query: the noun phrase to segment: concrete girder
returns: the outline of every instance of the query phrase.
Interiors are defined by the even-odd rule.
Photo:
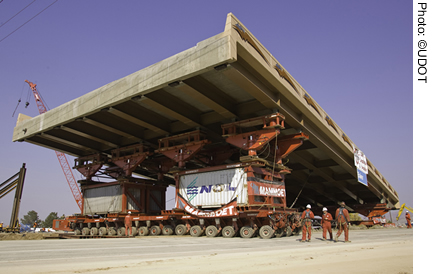
[[[236,110],[232,104],[234,100],[229,96],[225,93],[202,77],[200,76],[195,77],[191,78],[184,81],[179,85],[174,88],[180,90],[194,99],[195,99],[212,109],[223,117],[226,118],[234,118]]]
[[[87,117],[83,118],[83,121],[89,124],[107,131],[109,131],[123,137],[121,141],[121,146],[126,143],[128,143],[125,139],[129,140],[133,142],[139,142],[141,139],[134,136],[128,133],[113,127],[100,122],[94,120]]]
[[[169,133],[168,131],[164,130],[153,125],[149,123],[130,115],[116,109],[116,108],[110,107],[112,108],[109,108],[108,112],[113,114],[119,117],[135,124],[141,127],[149,129],[155,132],[156,134],[161,135],[165,135]]]
[[[106,140],[102,139],[78,130],[72,128],[68,126],[61,126],[61,129],[75,135],[80,136],[84,138],[98,142],[108,147],[109,148],[115,148],[119,146],[115,144]]]
[[[365,202],[345,187],[341,185],[334,179],[333,174],[334,173],[328,174],[324,168],[318,168],[312,163],[305,159],[307,158],[301,156],[296,152],[290,156],[294,159],[303,165],[304,165],[309,169],[314,170],[316,174],[317,174],[327,181],[333,184],[334,186],[335,187],[339,189],[358,202],[358,203],[362,204]]]

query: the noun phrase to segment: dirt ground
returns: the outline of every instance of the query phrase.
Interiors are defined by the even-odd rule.
[[[57,233],[18,233],[0,233],[0,241],[7,240],[42,240],[47,238],[54,237],[58,235]]]

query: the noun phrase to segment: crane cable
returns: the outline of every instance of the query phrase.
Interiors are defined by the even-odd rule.
[[[12,115],[13,118],[14,116],[14,115],[21,101],[22,93],[23,95],[24,85],[25,85],[24,83],[21,91],[20,97],[18,101],[17,105]]]

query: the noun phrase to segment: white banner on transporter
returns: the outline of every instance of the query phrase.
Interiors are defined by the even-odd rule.
[[[184,198],[179,195],[177,195],[176,200],[176,208],[182,209],[187,213],[191,215],[196,216],[203,218],[227,217],[235,216],[239,215],[238,214],[237,208],[236,210],[237,203],[236,199],[234,199],[227,204],[220,208],[216,210],[210,211],[199,209],[190,204]]]

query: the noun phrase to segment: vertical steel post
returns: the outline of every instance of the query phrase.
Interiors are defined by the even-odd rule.
[[[22,194],[24,182],[24,180],[26,172],[25,163],[23,163],[23,165],[21,169],[20,169],[17,186],[16,188],[15,195],[12,212],[10,223],[10,228],[15,228],[17,227],[19,222],[18,218]]]

